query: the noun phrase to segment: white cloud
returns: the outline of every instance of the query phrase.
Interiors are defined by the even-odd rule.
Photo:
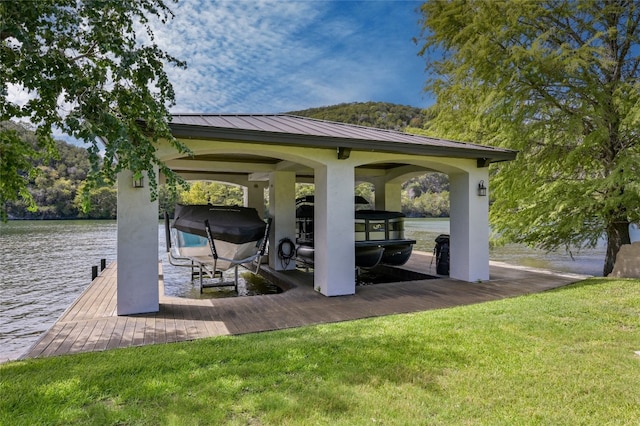
[[[165,24],[153,23],[156,44],[172,55],[188,62],[188,69],[167,68],[176,93],[176,105],[171,109],[175,112],[281,112],[354,101],[384,101],[418,105],[423,81],[423,61],[416,57],[417,48],[411,44],[411,35],[418,35],[417,16],[413,12],[419,1],[317,1],[290,0],[268,1],[246,0],[183,0],[172,6],[176,18]],[[22,106],[32,97],[18,86],[9,86],[9,99]]]
[[[407,21],[394,23],[393,19],[410,14],[418,3],[408,2],[255,1],[251,0],[215,1],[184,0],[174,8],[175,18],[167,24],[155,26],[157,43],[175,57],[188,61],[188,70],[168,69],[176,94],[175,112],[277,112],[345,102],[373,100],[394,101],[404,90],[411,90],[405,97],[412,98],[422,89],[419,84],[407,89],[411,83],[402,77],[407,74],[409,67],[420,73],[422,66],[412,51],[410,36],[399,36],[393,32],[407,33]],[[401,11],[399,16],[388,12]]]
[[[22,107],[26,105],[28,101],[35,98],[35,94],[28,91],[21,85],[11,83],[6,85],[7,93],[6,95],[7,101],[17,106]]]

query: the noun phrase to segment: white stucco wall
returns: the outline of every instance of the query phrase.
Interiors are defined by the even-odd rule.
[[[354,217],[355,213],[354,200],[354,165],[344,160],[339,160],[328,164],[315,170],[315,208],[314,231],[315,258],[314,273],[314,285],[316,289],[326,296],[350,295],[355,293],[355,232]]]
[[[244,188],[244,206],[248,207],[255,208],[260,216],[260,217],[264,218],[265,214],[265,206],[264,189],[266,188],[266,184],[263,182],[247,182],[247,184]]]
[[[269,257],[269,266],[276,270],[291,270],[295,269],[295,259],[292,259],[288,264],[278,257],[278,247],[281,241],[288,238],[295,243],[295,172],[272,172],[269,183],[269,215],[272,219],[272,224],[270,232]]]
[[[484,281],[489,280],[489,247],[488,196],[479,196],[477,192],[478,182],[483,179],[487,187],[488,173],[486,168],[470,169],[468,173],[455,173],[449,175],[450,183],[450,277],[469,282]]]
[[[149,183],[145,176],[144,188],[132,188],[132,172],[124,171],[118,174],[117,183],[117,201],[118,205],[117,222],[117,315],[123,315],[154,312],[159,311],[158,228],[158,201],[150,201],[150,192]]]

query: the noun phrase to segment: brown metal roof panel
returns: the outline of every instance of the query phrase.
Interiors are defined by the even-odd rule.
[[[173,123],[200,126],[249,130],[306,135],[365,140],[402,141],[405,137],[403,133],[386,131],[385,130],[318,120],[302,117],[283,115],[222,115],[190,114],[180,114],[174,116]]]
[[[273,119],[281,123],[286,129],[287,133],[291,133],[304,135],[325,136],[330,137],[335,136],[331,131],[328,126],[322,126],[310,120],[305,120],[299,119],[293,116],[288,116],[284,115],[282,116],[274,117]]]
[[[184,128],[179,133],[205,137],[214,134],[250,141],[279,142],[296,145],[339,146],[348,146],[358,149],[366,149],[423,152],[432,148],[439,152],[443,150],[456,152],[467,151],[466,155],[478,156],[485,152],[488,157],[515,157],[515,152],[498,148],[433,138],[390,130],[380,129],[281,114],[239,114],[235,115],[225,114],[175,114],[173,124],[191,127],[191,131]]]
[[[210,127],[227,127],[230,125],[228,120],[226,117],[207,115],[202,115],[199,125]]]
[[[207,116],[207,121],[211,126],[221,128],[234,128],[238,127],[238,121],[237,117],[233,116]]]
[[[333,132],[336,137],[340,137],[356,139],[367,140],[380,140],[380,135],[374,132],[369,132],[367,128],[363,127],[357,127],[355,126],[351,127],[336,123],[332,123],[331,128]]]
[[[314,134],[340,138],[356,139],[369,140],[378,138],[374,137],[375,133],[369,132],[367,127],[328,121],[323,121],[305,117],[289,116],[290,119],[303,123],[308,128],[313,130]]]
[[[221,128],[255,130],[264,130],[259,127],[252,125],[250,121],[244,120],[242,116],[236,115],[203,114],[175,114],[171,123],[197,126],[219,128]]]
[[[204,125],[205,123],[202,116],[193,114],[194,115],[188,115],[184,114],[186,115],[181,115],[175,116],[174,114],[172,122],[178,124],[200,125]]]
[[[260,131],[271,131],[271,129],[260,124],[260,123],[253,119],[253,117],[249,115],[230,115],[225,117],[226,125],[221,127],[243,130]]]
[[[305,133],[301,131],[279,116],[266,116],[253,116],[252,118],[256,123],[260,125],[267,131],[278,133],[282,133],[299,134],[304,135]]]
[[[270,124],[261,122],[257,120],[255,116],[247,115],[240,116],[235,116],[233,122],[237,128],[245,130],[251,130],[269,132],[273,132],[274,128]]]

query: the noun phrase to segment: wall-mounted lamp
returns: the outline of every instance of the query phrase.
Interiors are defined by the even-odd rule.
[[[338,147],[337,150],[337,158],[341,160],[344,160],[349,158],[351,150],[351,148],[342,147]]]
[[[487,189],[485,185],[484,180],[481,180],[478,185],[478,196],[486,196],[487,194]]]
[[[145,177],[141,176],[138,178],[134,175],[132,184],[133,188],[144,188],[144,178]]]

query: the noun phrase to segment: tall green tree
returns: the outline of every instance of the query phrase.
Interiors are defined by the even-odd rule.
[[[90,153],[91,167],[88,189],[100,182],[112,182],[120,170],[128,169],[137,174],[148,171],[155,195],[155,165],[166,175],[170,184],[175,184],[180,179],[155,157],[155,142],[161,138],[169,139],[178,150],[185,152],[186,148],[173,137],[168,126],[169,114],[168,109],[174,102],[174,91],[165,71],[166,66],[185,67],[184,63],[166,53],[155,44],[150,20],[165,22],[173,16],[164,0],[138,0],[120,1],[98,0],[40,0],[36,1],[0,1],[0,123],[11,121],[25,121],[35,125],[39,154],[49,158],[58,155],[52,135],[54,128],[85,142]],[[10,183],[0,185],[0,206],[7,200],[28,197],[26,176],[31,172],[25,161],[15,161],[16,156],[34,156],[15,129],[2,124],[0,128],[0,169],[2,181]]]
[[[640,7],[638,1],[620,0],[595,1],[545,0],[534,1],[458,0],[445,1],[435,0],[424,3],[421,8],[423,35],[421,54],[426,58],[431,77],[425,86],[436,95],[435,118],[429,124],[430,133],[520,150],[517,160],[493,167],[491,225],[503,238],[550,250],[561,248],[571,249],[595,245],[601,236],[606,235],[607,249],[603,271],[605,275],[611,271],[620,246],[630,242],[629,224],[640,222]]]

